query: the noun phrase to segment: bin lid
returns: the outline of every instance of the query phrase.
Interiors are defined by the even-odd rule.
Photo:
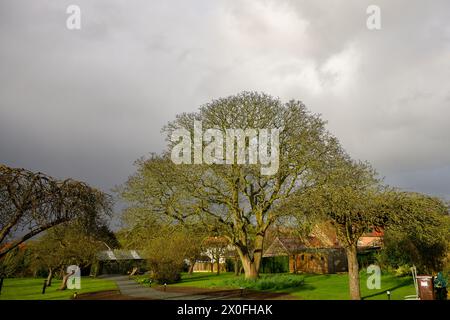
[[[415,277],[418,279],[424,279],[422,280],[428,279],[432,279],[432,276],[426,275],[419,275]]]

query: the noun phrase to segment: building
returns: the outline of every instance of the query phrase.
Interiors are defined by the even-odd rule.
[[[226,238],[222,237],[214,236],[216,237],[208,237],[203,240],[203,249],[202,256],[198,259],[196,261],[193,267],[193,272],[217,272],[219,267],[221,272],[227,271],[226,264],[226,260],[234,249]]]
[[[358,241],[358,249],[359,251],[368,250],[374,250],[381,249],[383,245],[383,238],[384,234],[383,230],[376,230],[374,229],[360,237]]]
[[[288,256],[289,272],[294,273],[300,272],[309,273],[329,274],[348,271],[348,265],[345,250],[340,243],[333,228],[330,225],[325,224],[314,227],[309,236],[303,238],[291,236],[285,237],[276,237],[264,253],[264,258]],[[358,253],[367,265],[371,260],[371,254],[375,252],[381,248],[383,243],[383,231],[378,231],[374,230],[363,235],[358,242]]]
[[[327,274],[347,271],[347,261],[345,252],[343,248],[337,245],[329,245],[321,242],[318,238],[310,236],[307,240],[302,240],[298,238],[290,237],[277,237],[265,252],[263,257],[274,257],[285,256],[289,257],[289,272],[294,273],[302,272],[307,273],[314,273]]]
[[[117,249],[115,250],[109,250],[101,251],[97,253],[97,257],[98,263],[96,267],[95,273],[96,275],[105,274],[126,274],[131,272],[135,267],[143,271],[145,270],[147,266],[146,259],[141,251],[133,250],[127,250]]]

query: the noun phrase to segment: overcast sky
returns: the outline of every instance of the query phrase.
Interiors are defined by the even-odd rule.
[[[0,161],[10,166],[42,171],[59,178],[71,177],[86,181],[107,191],[124,181],[134,171],[133,162],[139,157],[164,149],[164,139],[159,130],[178,113],[193,111],[209,100],[247,90],[263,91],[284,100],[295,99],[303,101],[311,111],[322,114],[332,132],[354,158],[370,161],[390,185],[450,198],[450,1],[374,1],[327,1],[323,0],[297,1],[176,1],[96,0],[46,1],[0,0]],[[368,30],[366,8],[370,3],[381,7],[381,30]],[[71,3],[81,7],[81,30],[68,30],[66,9]]]

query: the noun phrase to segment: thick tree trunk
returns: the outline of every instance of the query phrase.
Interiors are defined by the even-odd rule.
[[[245,278],[248,279],[257,279],[259,275],[259,272],[257,267],[254,261],[250,261],[250,259],[246,260],[243,264],[244,266]]]
[[[52,283],[53,275],[53,269],[51,268],[49,268],[49,271],[46,284],[47,287],[50,287]]]
[[[255,261],[251,259],[248,255],[243,255],[241,258],[246,280],[247,279],[257,279],[259,275],[259,267],[255,262]]]
[[[348,263],[348,272],[349,284],[350,298],[353,300],[361,300],[360,288],[359,273],[359,269],[357,257],[357,247],[358,246],[354,245],[346,248],[346,252]]]
[[[245,275],[245,279],[257,279],[259,276],[259,272],[262,258],[264,237],[264,233],[260,233],[256,235],[254,244],[255,248],[253,252],[253,257],[251,257],[249,252],[248,247],[240,246],[236,245],[236,248],[239,254],[241,260]]]

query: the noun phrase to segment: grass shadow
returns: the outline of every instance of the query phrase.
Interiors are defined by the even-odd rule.
[[[382,295],[386,295],[387,290],[388,291],[392,291],[391,292],[397,289],[408,286],[411,284],[411,281],[407,280],[402,281],[402,282],[395,286],[393,286],[384,290],[370,295],[366,295],[362,297],[361,296],[361,300],[365,300],[365,299],[374,297]]]

